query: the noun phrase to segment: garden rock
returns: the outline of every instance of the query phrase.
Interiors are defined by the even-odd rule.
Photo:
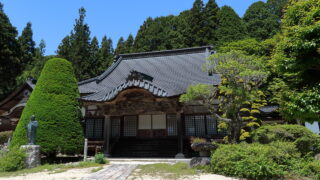
[[[191,168],[199,166],[205,166],[210,165],[210,162],[211,158],[207,157],[195,157],[193,158],[192,158],[189,164],[189,165]]]

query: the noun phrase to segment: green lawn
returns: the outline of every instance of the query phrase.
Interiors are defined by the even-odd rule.
[[[136,169],[131,176],[133,180],[134,179],[147,175],[148,176],[156,177],[160,177],[164,179],[173,179],[175,180],[185,176],[191,176],[196,174],[196,170],[194,169],[189,168],[187,164],[185,163],[178,163],[171,165],[172,164],[162,163],[157,163],[159,164],[143,165],[139,165]]]
[[[76,168],[80,168],[99,167],[95,169],[97,170],[95,171],[102,170],[98,168],[102,168],[103,164],[99,164],[94,162],[88,161],[86,162],[81,162],[73,164],[46,164],[39,166],[35,168],[29,169],[25,169],[13,172],[0,172],[0,177],[18,176],[21,175],[40,172],[47,171],[50,173],[60,173],[66,171],[70,169]]]

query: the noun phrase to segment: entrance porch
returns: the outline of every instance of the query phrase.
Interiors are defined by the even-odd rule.
[[[178,97],[165,98],[155,96],[146,90],[137,88],[123,90],[113,101],[98,104],[91,102],[85,104],[85,126],[86,124],[85,133],[90,142],[100,142],[106,156],[119,157],[173,157],[182,158],[195,154],[190,148],[190,137],[194,136],[198,137],[213,138],[222,138],[224,134],[217,131],[217,122],[209,113],[206,109],[200,106],[187,106],[180,103]]]

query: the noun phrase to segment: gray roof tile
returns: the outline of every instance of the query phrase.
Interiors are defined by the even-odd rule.
[[[204,47],[182,49],[162,51],[142,53],[127,54],[119,55],[118,60],[100,76],[87,80],[79,82],[79,89],[81,94],[90,94],[80,98],[83,100],[88,101],[109,101],[116,97],[118,93],[125,89],[132,87],[139,87],[147,90],[156,96],[165,97],[169,97],[184,94],[188,86],[201,83],[216,85],[220,84],[220,76],[216,74],[209,76],[207,72],[203,72],[202,67],[210,53],[210,46]],[[133,70],[153,78],[152,82],[146,79],[140,80],[126,80]]]

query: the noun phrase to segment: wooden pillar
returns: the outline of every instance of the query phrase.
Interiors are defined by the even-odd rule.
[[[110,142],[111,120],[109,115],[105,115],[104,128],[104,153],[106,157],[110,157],[111,156],[110,153]]]
[[[183,153],[183,137],[182,128],[183,128],[182,126],[181,113],[177,113],[176,115],[177,121],[178,139],[178,143],[179,149],[178,154],[174,157],[178,159],[181,158],[185,158],[185,155]]]

